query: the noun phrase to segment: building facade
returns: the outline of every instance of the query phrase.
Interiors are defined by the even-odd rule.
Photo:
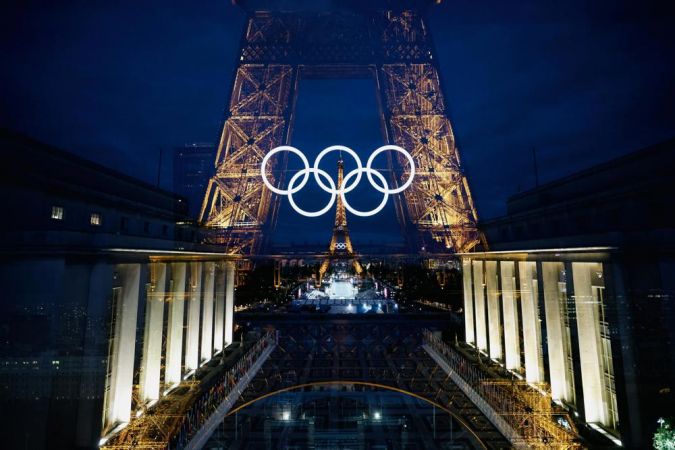
[[[508,198],[507,216],[482,222],[481,226],[491,250],[462,255],[465,304],[465,341],[505,369],[532,383],[549,383],[554,401],[577,416],[583,435],[596,445],[612,443],[630,448],[645,448],[649,446],[659,418],[673,415],[675,372],[675,251],[675,216],[670,206],[670,194],[675,183],[675,140],[670,140]]]
[[[6,163],[0,166],[0,190],[5,200],[5,210],[12,212],[0,224],[0,282],[3,286],[0,302],[0,438],[5,448],[97,448],[102,437],[129,422],[133,414],[141,414],[185,377],[197,373],[234,341],[233,330],[235,263],[214,246],[202,246],[203,231],[190,225],[186,199],[31,139],[3,130],[0,136],[0,150]]]

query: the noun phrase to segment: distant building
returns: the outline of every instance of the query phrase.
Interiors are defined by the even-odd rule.
[[[0,187],[4,200],[5,212],[10,212],[0,224],[0,244],[15,247],[24,253],[29,248],[35,249],[47,246],[67,246],[72,250],[78,247],[135,247],[142,245],[152,248],[174,249],[174,241],[194,241],[193,231],[181,226],[189,219],[186,199],[177,195],[27,137],[0,129],[0,151],[4,162],[0,166]]]
[[[675,211],[672,207],[675,172],[675,138],[590,168],[510,197],[507,201],[507,215],[481,222],[481,229],[485,234],[491,250],[510,250],[528,248],[584,246],[618,246],[642,251],[657,251],[662,248],[665,242],[673,242],[673,227],[675,223]]]
[[[209,180],[213,174],[216,151],[215,145],[211,143],[191,143],[174,149],[174,191],[178,194],[188,199],[190,216],[198,218],[202,205]]]
[[[553,400],[577,418],[580,431],[593,447],[620,443],[627,448],[645,448],[649,446],[659,418],[672,415],[675,402],[675,215],[672,196],[675,189],[675,138],[510,197],[507,202],[507,215],[478,223],[489,245],[489,251],[461,254],[464,280],[466,341],[505,369],[531,382],[550,382]]]
[[[212,256],[223,252],[221,248],[201,244],[206,232],[190,222],[185,198],[27,137],[0,128],[0,195],[3,200],[3,219],[0,223],[0,379],[0,440],[3,448],[97,448],[100,440],[105,397],[111,390],[111,342],[116,337],[111,328],[119,314],[115,297],[123,292],[122,280],[126,268],[133,267],[137,276],[138,316],[144,318],[145,306],[152,292],[153,272],[150,255],[177,255],[208,251]],[[143,339],[143,331],[138,331],[123,351],[140,364]],[[136,370],[133,381],[139,383]]]

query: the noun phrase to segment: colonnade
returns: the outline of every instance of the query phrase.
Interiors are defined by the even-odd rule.
[[[604,288],[603,265],[599,262],[532,261],[467,257],[462,259],[466,342],[488,357],[515,373],[532,383],[549,382],[553,400],[574,408],[578,405],[576,391],[583,396],[584,421],[615,428],[618,423],[609,327],[604,314]],[[573,351],[576,344],[579,352]],[[544,349],[547,357],[544,361]]]
[[[115,278],[111,304],[111,324],[104,410],[104,430],[109,430],[118,425],[128,423],[131,418],[134,383],[138,382],[138,402],[148,405],[153,403],[197,369],[210,360],[232,342],[233,336],[235,267],[233,262],[221,261],[194,262],[154,262],[146,264],[119,264],[115,266]],[[137,342],[140,350],[142,355],[137,355]]]

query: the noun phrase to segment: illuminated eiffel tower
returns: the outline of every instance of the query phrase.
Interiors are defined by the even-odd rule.
[[[380,112],[383,142],[403,147],[413,156],[416,168],[415,182],[400,195],[394,196],[395,212],[410,252],[447,253],[467,252],[481,240],[476,225],[477,217],[447,111],[447,102],[438,69],[438,61],[427,21],[428,10],[440,0],[376,0],[365,2],[346,0],[331,2],[272,0],[232,0],[247,12],[248,21],[237,57],[237,66],[215,162],[216,173],[209,182],[200,216],[203,223],[215,231],[213,240],[225,246],[228,253],[257,254],[263,251],[277,224],[281,196],[275,195],[265,186],[260,175],[261,161],[268,152],[279,145],[290,145],[299,86],[304,79],[364,78],[373,80]],[[410,165],[402,155],[388,156],[392,172],[391,189],[400,186],[410,175]],[[275,155],[268,164],[267,179],[280,188],[284,185],[288,157]]]
[[[358,276],[363,270],[356,258],[356,254],[354,250],[350,239],[345,208],[341,196],[338,194],[337,201],[335,223],[327,257],[324,261],[320,269],[318,282],[320,285],[323,276],[329,268],[330,264],[333,259],[353,259],[353,266]],[[338,175],[337,186],[341,187],[343,182],[344,162],[341,155],[337,163],[338,169]]]

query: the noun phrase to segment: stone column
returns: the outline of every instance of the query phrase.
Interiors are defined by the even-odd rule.
[[[547,337],[548,343],[548,354],[552,399],[557,400],[563,400],[569,403],[574,403],[573,376],[570,365],[571,361],[570,344],[567,323],[567,297],[564,276],[564,264],[559,262],[542,262],[543,272],[542,276],[543,280]]]
[[[143,402],[158,400],[160,395],[160,379],[162,348],[162,343],[166,282],[166,264],[160,263],[150,263],[151,279],[147,294],[144,330],[143,353],[140,375],[140,397]]]
[[[233,342],[234,308],[234,296],[235,274],[235,267],[234,262],[226,262],[226,291],[225,314],[225,345],[227,346]]]
[[[463,258],[462,261],[463,285],[464,291],[464,308],[465,330],[465,342],[470,343],[475,345],[474,310],[473,300],[472,277],[472,263],[470,258]]]
[[[172,279],[171,288],[171,297],[168,314],[167,337],[166,361],[165,370],[165,385],[169,387],[181,382],[181,377],[184,322],[185,289],[186,277],[186,263],[171,263],[171,270]]]
[[[499,300],[500,293],[498,284],[497,265],[497,261],[485,261],[486,269],[486,282],[487,290],[488,312],[489,353],[490,358],[500,361],[503,357],[501,333],[501,316]]]
[[[536,263],[521,261],[519,264],[523,333],[525,360],[526,380],[529,382],[542,382],[544,378],[543,375],[543,366],[541,348],[541,328],[538,303],[539,299],[537,274],[536,269]]]
[[[502,288],[502,296],[504,315],[504,328],[505,360],[506,368],[514,371],[519,372],[521,367],[518,310],[516,299],[515,262],[511,261],[501,261],[500,264]]]
[[[207,262],[203,264],[205,269],[204,282],[202,320],[201,361],[204,362],[210,360],[213,354],[213,323],[214,301],[214,290],[215,266],[215,262]]]
[[[225,308],[225,263],[222,261],[216,264],[215,283],[215,311],[214,334],[214,353],[216,354],[222,351],[224,347],[224,330]]]
[[[486,322],[486,310],[483,279],[483,261],[475,260],[473,263],[474,287],[475,308],[476,326],[476,333],[477,349],[487,352],[488,348]]]
[[[582,388],[586,422],[598,422],[608,426],[609,419],[608,408],[605,397],[605,388],[603,356],[600,327],[600,302],[597,295],[594,291],[592,283],[592,272],[598,270],[600,263],[573,263],[572,267],[579,342],[579,355],[581,368]]]
[[[121,286],[113,291],[114,315],[114,324],[112,348],[110,355],[110,384],[106,397],[105,426],[110,427],[120,423],[130,422],[133,382],[136,330],[140,288],[141,264],[123,264],[116,267],[116,271],[121,279]]]
[[[188,324],[186,341],[185,362],[185,367],[186,371],[191,371],[197,369],[199,364],[199,356],[198,349],[199,345],[200,321],[200,305],[202,282],[202,268],[203,264],[200,262],[191,262],[190,267],[189,298],[188,313]]]

